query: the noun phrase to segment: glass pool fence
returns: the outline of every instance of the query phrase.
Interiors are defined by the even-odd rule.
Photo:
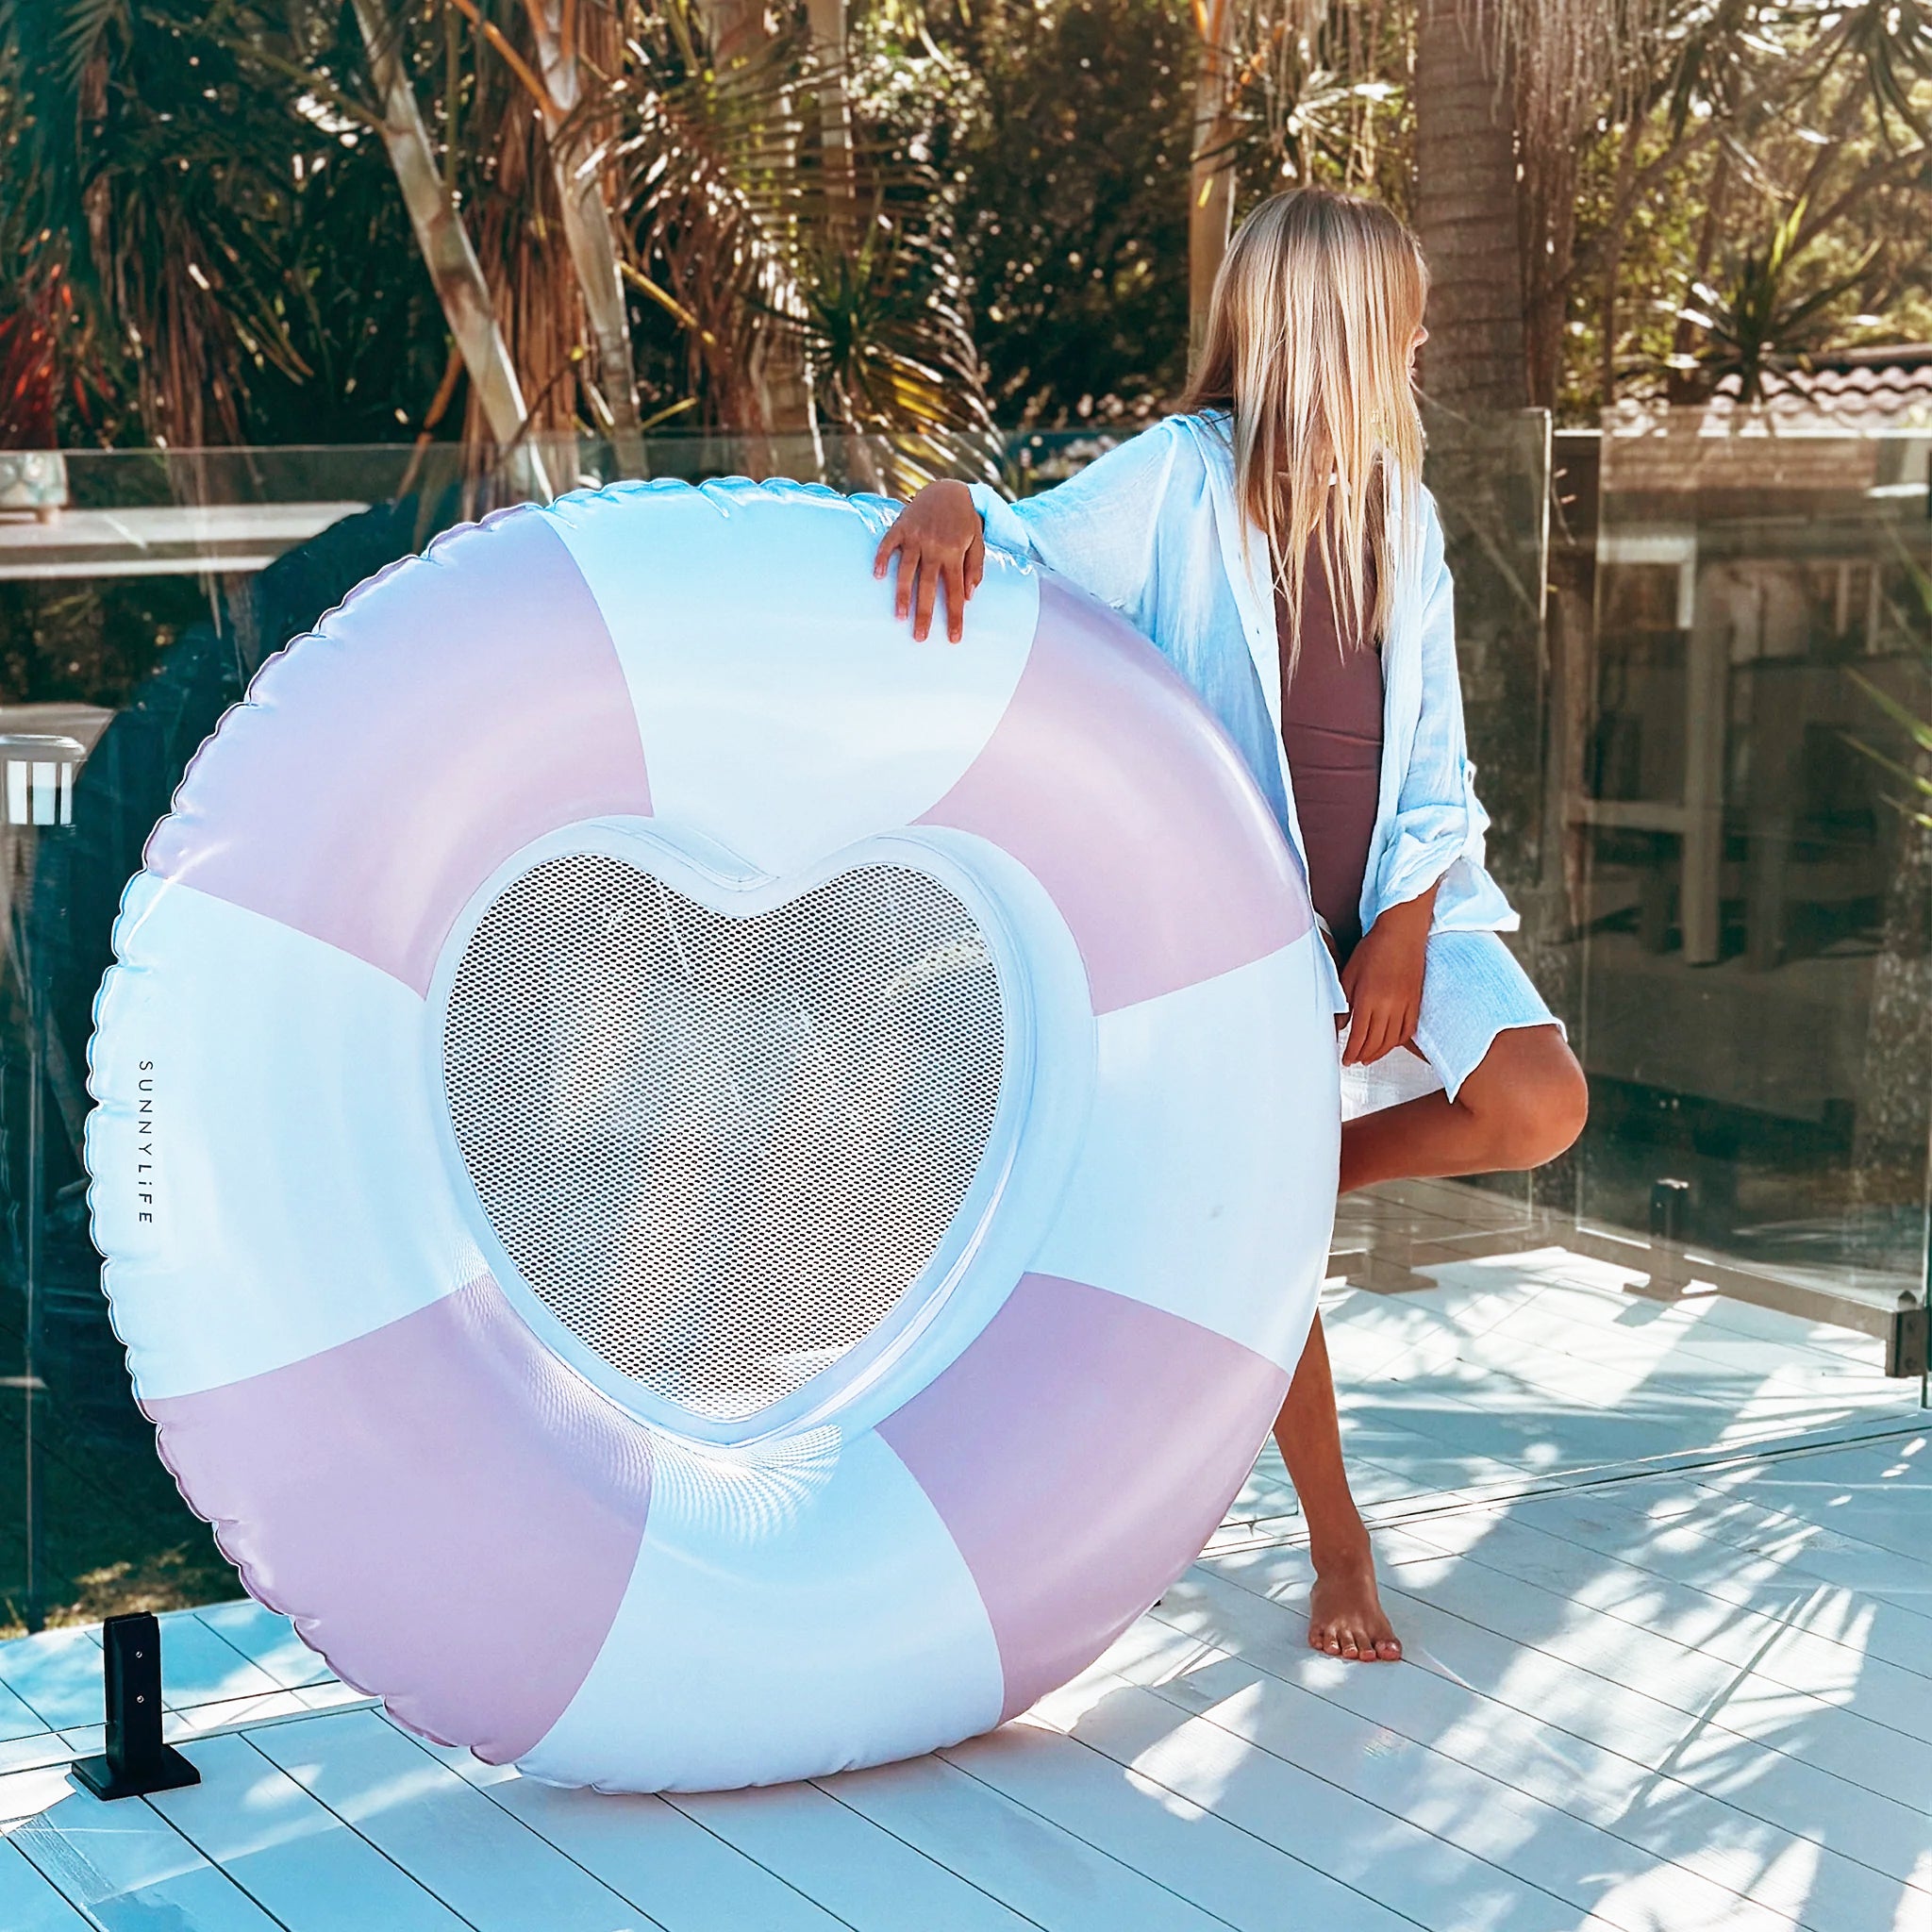
[[[1467,1189],[1470,1225],[1495,1242],[1561,1244],[1619,1262],[1667,1294],[1692,1283],[1892,1338],[1905,1368],[1923,1325],[1932,1098],[1932,424],[1877,428],[1678,410],[1559,432],[1541,414],[1431,425],[1429,466],[1456,567],[1465,709],[1496,872],[1523,913],[1513,945],[1570,1030],[1591,1080],[1592,1118],[1580,1145],[1554,1167]],[[548,439],[481,458],[451,446],[0,454],[0,709],[7,948],[0,1000],[0,1630],[234,1594],[233,1575],[180,1503],[131,1401],[89,1238],[81,1157],[89,1017],[121,891],[192,752],[262,660],[369,575],[464,517],[620,475],[608,446]],[[899,477],[900,453],[873,441],[654,436],[644,453],[652,475],[792,475],[860,489]],[[1004,449],[1007,486],[1024,493],[1067,476],[1118,439],[1103,430],[1013,435]]]

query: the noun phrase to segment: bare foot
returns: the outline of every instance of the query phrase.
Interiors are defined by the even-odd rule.
[[[1319,1564],[1309,1602],[1308,1637],[1310,1647],[1332,1656],[1357,1661],[1399,1661],[1403,1649],[1380,1603],[1372,1553],[1365,1547],[1360,1553]]]

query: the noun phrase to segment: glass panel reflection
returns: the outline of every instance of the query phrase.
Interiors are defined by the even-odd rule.
[[[1342,1212],[1337,1246],[1352,1281],[1402,1290],[1433,1261],[1550,1241],[1619,1261],[1665,1291],[1691,1278],[1867,1328],[1924,1280],[1932,1083],[1932,533],[1926,486],[1932,426],[1874,433],[1683,412],[1554,435],[1543,415],[1430,424],[1429,468],[1456,568],[1466,713],[1497,874],[1524,916],[1515,949],[1570,1029],[1591,1079],[1593,1119],[1579,1148],[1548,1170]],[[499,455],[430,448],[70,453],[33,503],[0,511],[0,874],[8,943],[0,1017],[0,1625],[231,1596],[233,1574],[175,1494],[130,1397],[88,1234],[81,1142],[90,1018],[121,892],[192,754],[264,658],[375,573],[455,523],[508,502],[619,475],[608,446],[549,440]],[[646,450],[652,475],[791,474],[845,481],[878,472],[876,449],[658,436]],[[1085,431],[1012,437],[1006,481],[1018,493],[1069,475],[1117,439]]]
[[[1888,1304],[1923,1282],[1927,1111],[1927,848],[1914,720],[1932,716],[1926,430],[1857,434],[1789,417],[1772,425],[1686,410],[1644,425],[1609,424],[1599,446],[1593,630],[1578,666],[1589,696],[1564,757],[1577,863],[1573,890],[1583,960],[1580,1035],[1597,1109],[1580,1165],[1584,1221],[1644,1228],[1658,1180],[1684,1180],[1686,1234],[1773,1276]]]

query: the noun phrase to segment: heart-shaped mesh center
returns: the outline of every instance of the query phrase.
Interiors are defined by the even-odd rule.
[[[936,879],[899,865],[861,865],[773,910],[740,919],[710,910],[620,858],[583,853],[542,861],[502,892],[474,932],[455,975],[444,1024],[444,1080],[457,1142],[491,1225],[529,1288],[602,1360],[668,1403],[717,1423],[741,1422],[791,1393],[865,1340],[924,1271],[960,1208],[985,1154],[1000,1095],[1006,1032],[1000,979],[983,935],[966,907]]]

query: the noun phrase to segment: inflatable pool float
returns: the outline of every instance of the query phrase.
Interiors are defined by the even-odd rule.
[[[768,1783],[912,1755],[990,1728],[1086,1666],[1193,1557],[1244,1479],[1305,1340],[1330,1231],[1339,1135],[1336,1058],[1300,874],[1236,755],[1158,657],[1118,617],[1014,558],[994,554],[960,646],[914,642],[869,563],[893,506],[807,486],[627,484],[500,514],[378,575],[267,666],[194,760],[125,899],[92,1056],[91,1202],[114,1320],[164,1459],[256,1596],[408,1727],[557,1783],[641,1790]]]

